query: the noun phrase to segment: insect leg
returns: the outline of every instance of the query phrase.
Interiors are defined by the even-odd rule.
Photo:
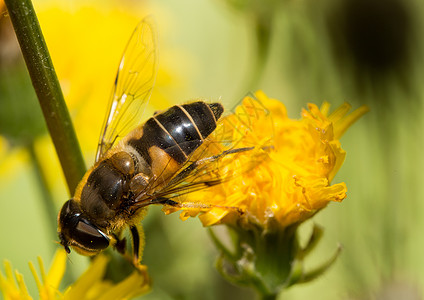
[[[241,152],[253,150],[256,147],[244,147],[242,148],[238,148],[234,149],[226,150],[219,154],[209,157],[202,159],[198,161],[197,162],[201,163],[209,161],[213,161],[218,159],[224,156],[231,154],[239,153]]]
[[[131,226],[130,229],[132,236],[133,246],[133,250],[134,260],[138,261],[139,259],[139,250],[140,244],[139,246],[140,241],[138,231],[136,227],[135,226]]]
[[[131,227],[130,225],[130,231],[132,236],[133,248],[133,263],[135,266],[139,266],[141,261],[142,255],[144,248],[144,232],[141,226],[132,225]]]
[[[117,241],[116,242],[114,246],[117,251],[121,254],[124,254],[126,249],[126,239],[125,237],[121,239],[115,234],[113,234],[113,238]]]
[[[241,208],[231,206],[227,206],[211,204],[202,203],[194,202],[177,202],[169,199],[164,198],[160,199],[156,199],[159,201],[154,203],[171,206],[177,208],[179,208],[186,211],[193,210],[198,210],[205,211],[209,210],[213,208],[220,208],[235,211],[241,215],[245,213],[244,212]]]
[[[130,226],[130,232],[132,236],[133,248],[133,254],[129,253],[126,246],[126,238],[119,238],[120,234],[112,233],[113,239],[115,240],[114,247],[123,257],[126,260],[137,270],[143,274],[145,278],[146,282],[150,281],[147,271],[147,267],[141,264],[141,259],[144,248],[144,232],[141,225],[134,225]]]
[[[190,164],[183,170],[173,178],[169,184],[171,186],[175,183],[179,182],[190,175],[194,170],[200,166],[208,162],[212,162],[217,160],[227,155],[247,151],[253,150],[255,148],[253,147],[246,147],[242,148],[239,148],[227,150],[219,154],[201,159],[194,162]]]

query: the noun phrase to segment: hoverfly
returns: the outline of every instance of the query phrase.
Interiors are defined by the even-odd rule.
[[[223,117],[224,108],[221,104],[199,101],[181,105],[176,105],[163,112],[155,114],[142,124],[140,118],[151,95],[158,69],[157,36],[151,18],[146,18],[139,23],[129,40],[120,63],[106,117],[101,132],[94,166],[85,174],[77,188],[73,198],[64,203],[58,216],[58,233],[60,242],[69,254],[71,247],[82,255],[94,255],[112,246],[122,253],[125,253],[125,239],[121,237],[125,228],[129,228],[132,236],[133,244],[133,264],[138,265],[142,249],[142,230],[140,223],[148,205],[157,204],[183,209],[210,209],[211,205],[180,201],[183,195],[230,180],[233,174],[229,171],[220,171],[224,157],[253,153],[260,146],[238,147],[238,142],[242,140],[250,123],[260,116],[267,114],[267,110],[251,97],[246,109],[232,114],[230,118]],[[234,123],[234,118],[240,121]]]

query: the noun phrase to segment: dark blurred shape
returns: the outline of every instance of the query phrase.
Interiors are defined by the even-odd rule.
[[[353,60],[361,66],[375,72],[385,72],[391,69],[405,64],[409,58],[410,47],[409,42],[411,38],[412,31],[411,16],[405,1],[401,2],[397,0],[386,0],[382,1],[374,0],[369,1],[363,0],[347,0],[341,15],[342,21],[341,28],[344,32],[345,44],[351,55]]]
[[[418,53],[416,27],[416,16],[409,0],[345,0],[339,2],[331,11],[327,20],[328,30],[330,37],[330,42],[334,52],[334,57],[339,68],[340,72],[351,72],[358,91],[364,88],[363,84],[372,86],[378,90],[380,88],[384,89],[393,84],[399,84],[403,90],[409,91],[413,88],[414,64],[415,55]]]

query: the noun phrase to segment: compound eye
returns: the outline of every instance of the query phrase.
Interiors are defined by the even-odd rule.
[[[109,239],[103,232],[93,225],[84,219],[80,219],[74,229],[73,237],[76,242],[90,250],[96,250],[101,251],[109,246]]]
[[[108,247],[110,239],[104,232],[85,218],[77,202],[72,199],[64,204],[59,215],[58,221],[59,229],[59,238],[61,243],[69,254],[70,250],[68,246],[72,246],[76,251],[86,255],[92,255]]]

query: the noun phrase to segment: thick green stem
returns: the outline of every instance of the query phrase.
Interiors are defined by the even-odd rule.
[[[83,175],[86,169],[84,161],[72,123],[70,116],[65,103],[58,79],[56,74],[33,7],[30,0],[5,0],[6,5],[30,75],[32,83],[38,98],[52,139],[54,144],[67,182],[70,193],[72,194]]]

